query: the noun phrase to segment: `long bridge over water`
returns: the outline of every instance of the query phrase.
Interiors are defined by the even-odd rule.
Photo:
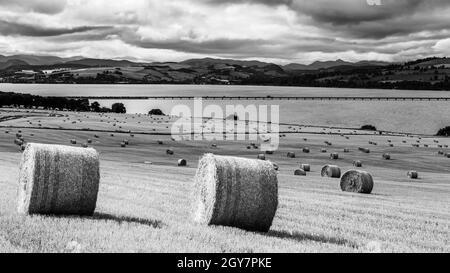
[[[206,100],[215,100],[213,101],[222,100],[262,100],[266,101],[275,100],[302,101],[450,101],[450,97],[370,97],[366,96],[350,97],[340,97],[332,96],[328,97],[320,96],[70,96],[69,99],[112,100],[193,100],[199,98]]]

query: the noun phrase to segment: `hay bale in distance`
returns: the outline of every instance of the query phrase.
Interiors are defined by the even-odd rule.
[[[311,167],[310,164],[301,164],[300,168],[306,172],[310,172],[311,171]]]
[[[419,176],[417,171],[409,171],[407,174],[408,177],[412,179],[418,179]]]
[[[18,198],[18,213],[23,214],[80,215],[92,215],[95,210],[100,179],[99,158],[97,151],[91,148],[86,149],[69,146],[38,144],[32,144],[27,145],[22,157],[20,168]]]
[[[339,158],[339,154],[337,153],[331,153],[330,155],[330,159],[334,160],[338,160]]]
[[[298,169],[294,171],[294,175],[297,176],[304,176],[308,175],[305,173],[307,172],[302,169]]]
[[[250,231],[267,232],[270,228],[278,206],[278,186],[277,173],[272,162],[232,157],[216,156],[211,154],[207,154],[200,160],[198,169],[195,177],[194,196],[194,221],[201,224],[208,225],[218,225],[235,227]]]
[[[259,154],[257,157],[258,160],[266,160],[266,158],[265,154]]]
[[[344,153],[349,153],[351,151],[347,148],[345,148],[344,151]]]
[[[366,154],[370,153],[370,149],[366,148],[364,148],[360,147],[359,150],[360,151],[364,153],[368,153]]]
[[[353,166],[359,168],[363,167],[362,166],[362,162],[360,160],[357,160],[353,161]]]
[[[166,154],[169,155],[174,155],[174,151],[170,149],[168,149],[167,151],[166,149]]]
[[[391,160],[391,155],[388,153],[384,153],[386,154],[383,154],[382,158],[383,156],[383,159],[387,160]]]
[[[366,194],[370,194],[372,192],[374,184],[372,176],[367,172],[363,171],[352,170],[345,172],[341,179],[340,186],[342,191]]]
[[[275,163],[272,163],[274,169],[277,171],[279,170],[279,165]]]
[[[336,178],[340,178],[341,176],[341,171],[339,167],[335,165],[326,165],[322,168],[321,172],[321,176],[323,177]]]
[[[302,153],[310,153],[310,149],[306,147],[305,148],[304,147],[302,151],[304,152]]]
[[[70,142],[72,145],[76,145],[77,143],[77,141],[75,139],[71,139]]]
[[[274,153],[274,151],[268,150],[264,152],[266,153],[265,154],[269,155],[273,155]]]
[[[187,161],[184,159],[179,159],[178,161],[178,165],[179,167],[183,167],[187,166]]]
[[[288,152],[287,157],[290,158],[296,158],[296,157],[295,153],[291,152]]]
[[[327,150],[325,149],[321,149],[321,153],[327,153]]]

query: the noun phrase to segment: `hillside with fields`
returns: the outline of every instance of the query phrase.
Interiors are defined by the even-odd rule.
[[[256,61],[243,61],[227,59],[215,59],[209,58],[188,60],[181,62],[138,63],[126,60],[109,60],[76,58],[68,59],[22,56],[0,57],[0,82],[23,83],[37,83],[120,84],[210,84],[233,85],[264,85],[287,86],[332,87],[361,88],[404,89],[439,90],[450,90],[449,76],[450,72],[450,59],[435,57],[403,63],[390,63],[375,61],[363,61],[352,63],[341,60],[322,62],[315,62],[309,65],[297,64],[280,65]]]

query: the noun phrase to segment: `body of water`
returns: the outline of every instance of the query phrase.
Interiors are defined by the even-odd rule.
[[[280,110],[280,123],[339,127],[358,128],[366,124],[371,124],[382,130],[407,133],[430,134],[435,134],[439,129],[450,125],[450,102],[442,101],[283,101],[255,101],[251,100],[243,101],[203,101],[203,108],[209,105],[218,105],[225,111],[227,105],[259,106],[264,105],[278,105]],[[146,85],[48,85],[16,84],[0,84],[0,91],[6,91],[46,96],[146,96],[308,96],[328,96],[351,97],[357,96],[380,97],[450,97],[450,91],[419,91],[397,90],[355,89],[292,87],[244,86]],[[188,106],[194,113],[194,106],[193,101],[181,100],[136,100],[130,99],[117,101],[97,99],[101,105],[109,107],[114,103],[121,102],[125,104],[128,113],[137,113],[146,114],[152,109],[160,109],[167,114],[171,114],[173,107],[179,105]]]

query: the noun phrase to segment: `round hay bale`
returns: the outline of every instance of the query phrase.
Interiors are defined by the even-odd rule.
[[[279,165],[275,163],[272,163],[274,169],[277,171],[279,170]]]
[[[394,147],[394,144],[390,143],[392,144],[389,144],[389,147]]]
[[[195,177],[194,196],[193,204],[194,210],[194,221],[200,224],[211,225],[229,226],[251,231],[264,232],[268,232],[272,224],[278,205],[278,186],[277,173],[272,162],[232,157],[216,156],[211,154],[207,154],[200,160],[198,169]]]
[[[412,179],[418,179],[419,176],[417,171],[409,171],[407,174],[408,177]]]
[[[341,176],[341,171],[339,167],[334,165],[326,165],[322,168],[321,173],[321,177],[340,178]]]
[[[15,145],[20,146],[22,146],[24,143],[24,141],[20,139],[15,139],[14,141]]]
[[[257,157],[258,160],[266,160],[266,156],[263,154],[259,154]]]
[[[251,146],[247,146],[247,148],[249,151],[252,147]]]
[[[76,145],[77,143],[77,141],[75,139],[71,139],[70,142],[72,145]]]
[[[438,151],[438,155],[444,155],[444,151]]]
[[[88,148],[88,144],[86,143],[84,143],[80,145],[82,146],[80,147],[84,148]]]
[[[383,156],[383,159],[387,160],[391,160],[391,155],[387,153],[383,154],[382,158]]]
[[[359,168],[363,167],[362,166],[362,162],[360,160],[357,160],[353,161],[353,166]]]
[[[295,153],[291,152],[288,152],[287,157],[290,158],[296,158],[296,157]]]
[[[265,154],[269,155],[273,155],[274,153],[274,151],[268,151],[270,150],[266,151],[265,150]]]
[[[340,186],[342,191],[366,194],[370,194],[373,190],[374,184],[372,176],[367,172],[363,171],[352,170],[345,172],[341,179]]]
[[[349,153],[351,151],[347,148],[345,148],[344,151],[344,153]]]
[[[310,164],[301,164],[300,168],[306,172],[310,172],[311,171],[311,167]]]
[[[166,152],[167,155],[174,155],[174,151],[170,149],[169,148]]]
[[[98,135],[94,135],[94,138],[99,138],[99,136]]]
[[[321,153],[327,153],[327,150],[325,149],[321,149]]]
[[[92,144],[92,140],[90,139],[88,139],[87,142],[88,144]]]
[[[370,153],[370,149],[366,148],[362,148],[360,147],[359,149],[361,152],[369,154]]]
[[[126,146],[126,143],[122,142],[121,142],[120,146],[123,148],[127,147]]]
[[[124,140],[123,143],[126,143],[124,144],[129,145],[129,140]]]
[[[330,155],[330,159],[334,160],[338,160],[339,158],[339,154],[337,153],[331,153]]]
[[[163,145],[164,143],[164,142],[159,140],[158,142],[157,140],[158,145]]]
[[[211,147],[213,148],[217,148],[217,144],[212,144]]]
[[[100,179],[99,158],[97,151],[91,148],[86,149],[68,146],[37,144],[32,143],[27,145],[22,157],[20,168],[18,198],[18,213],[27,215],[29,214],[74,215],[93,215],[96,205]]]
[[[187,166],[187,161],[184,159],[179,159],[178,161],[178,165],[179,167],[183,167]]]
[[[303,153],[310,153],[310,149],[308,148],[303,148]]]
[[[305,173],[307,172],[302,169],[297,169],[299,170],[295,170],[294,173],[295,176],[304,176],[308,175]]]

